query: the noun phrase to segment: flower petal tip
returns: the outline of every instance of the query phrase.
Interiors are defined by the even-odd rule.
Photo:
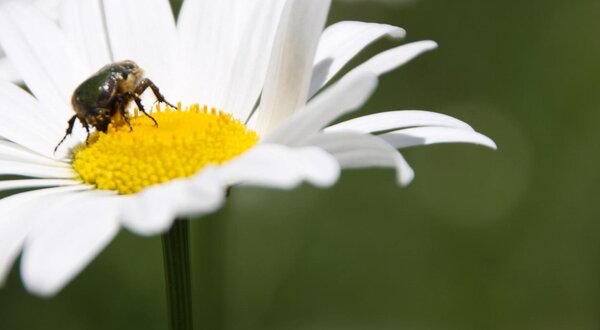
[[[394,26],[393,28],[388,34],[389,37],[395,39],[401,39],[405,38],[407,33],[406,30],[400,27]]]
[[[486,146],[493,150],[498,150],[498,146],[497,145],[493,140],[489,139],[489,143],[484,145],[485,146]]]
[[[330,187],[337,182],[341,174],[341,166],[334,157],[322,149],[316,148],[308,148],[304,151],[313,155],[306,157],[306,159],[311,159],[311,163],[304,164],[306,167],[305,173],[307,181],[316,186],[322,188]]]
[[[26,290],[33,295],[43,298],[52,298],[59,292],[60,292],[69,281],[61,281],[56,277],[43,273],[34,271],[32,266],[23,260],[21,261],[21,273],[22,281]]]
[[[470,133],[476,137],[471,141],[468,141],[471,143],[489,148],[493,150],[498,150],[498,147],[496,143],[490,138],[478,132],[472,132]]]
[[[408,170],[402,171],[398,171],[397,174],[397,178],[398,184],[402,187],[407,187],[414,180],[415,176],[415,172],[410,168]]]
[[[33,284],[28,284],[28,282],[23,279],[25,286],[26,290],[31,294],[39,297],[49,299],[53,297],[59,292],[61,288],[56,289],[52,289],[52,288],[44,284],[39,283]]]
[[[436,42],[432,40],[426,40],[421,42],[424,44],[426,49],[430,50],[434,50],[438,48],[439,46],[440,45]]]

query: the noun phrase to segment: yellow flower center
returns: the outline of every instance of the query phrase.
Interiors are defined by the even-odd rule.
[[[255,132],[247,129],[244,124],[229,115],[214,109],[201,108],[196,104],[182,110],[180,104],[178,109],[167,108],[161,111],[159,107],[150,115],[157,120],[158,126],[153,123],[151,119],[136,110],[133,116],[129,119],[132,129],[120,118],[113,121],[106,133],[96,132],[91,135],[87,145],[83,144],[74,150],[74,159],[72,165],[82,181],[95,185],[100,189],[115,190],[122,194],[136,193],[146,187],[178,178],[190,177],[209,164],[221,164],[239,155],[257,143],[258,137]]]

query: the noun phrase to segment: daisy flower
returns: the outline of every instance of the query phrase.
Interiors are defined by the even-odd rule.
[[[305,182],[321,187],[334,185],[342,168],[387,167],[396,169],[399,184],[406,185],[413,179],[413,172],[397,149],[434,143],[465,142],[496,148],[493,142],[458,119],[426,111],[387,111],[333,124],[338,118],[360,108],[376,88],[378,77],[436,46],[431,40],[409,43],[382,52],[338,78],[338,74],[355,55],[380,37],[403,38],[403,29],[385,24],[345,21],[324,28],[330,5],[330,0],[200,0],[184,2],[178,21],[174,20],[167,0],[124,0],[85,1],[66,0],[62,3],[58,25],[33,6],[25,3],[4,3],[0,9],[0,43],[32,94],[11,83],[0,81],[0,173],[13,178],[0,182],[0,190],[14,193],[0,201],[0,281],[4,279],[16,258],[21,256],[21,277],[29,292],[48,297],[58,292],[108,244],[122,227],[141,235],[156,235],[169,229],[176,218],[215,212],[225,201],[227,188],[240,184],[289,189]],[[54,148],[64,135],[67,122],[74,114],[69,100],[77,86],[105,64],[124,60],[135,60],[168,99],[180,104],[179,108],[151,107],[158,126],[133,109],[129,117],[132,127],[112,125],[106,133],[93,133],[86,145],[86,131],[78,124],[55,154]],[[150,110],[151,100],[144,102]]]

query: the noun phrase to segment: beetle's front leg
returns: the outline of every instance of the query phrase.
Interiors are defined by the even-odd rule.
[[[54,150],[54,152],[55,154],[58,148],[64,141],[67,137],[68,136],[72,134],[73,129],[75,121],[77,118],[76,114],[75,116],[74,114],[68,121],[68,126],[66,130],[66,134],[64,136],[56,146]]]
[[[134,93],[129,92],[125,94],[128,97],[134,100],[134,101],[138,107],[138,109],[148,117],[154,122],[155,126],[158,126],[158,124],[156,120],[149,114],[146,112],[144,107],[139,96]]]
[[[90,136],[90,130],[88,124],[86,122],[82,122],[83,126],[85,129],[87,134],[86,137],[86,142],[85,140],[86,145],[88,145],[88,141]]]
[[[166,100],[162,94],[160,93],[159,89],[150,79],[146,78],[145,78],[140,81],[136,87],[135,92],[135,94],[140,95],[148,88],[150,88],[155,96],[158,102],[166,103],[166,104],[175,109],[178,108]]]
[[[133,129],[126,112],[127,106],[129,104],[130,100],[131,97],[127,94],[126,94],[122,96],[120,95],[116,97],[115,106],[116,106],[119,113],[125,122],[126,122],[130,129],[131,132]]]

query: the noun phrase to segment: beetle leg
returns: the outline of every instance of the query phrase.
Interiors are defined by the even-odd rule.
[[[88,141],[90,136],[90,130],[88,125],[86,124],[88,123],[83,123],[83,127],[85,128],[87,134],[85,144],[86,142],[86,146],[88,145]]]
[[[121,96],[117,96],[116,99],[115,106],[120,115],[129,127],[131,132],[133,130],[132,126],[127,115],[127,106],[130,102],[131,96],[126,93],[125,95]]]
[[[138,109],[148,117],[154,122],[155,126],[158,126],[158,124],[156,120],[149,114],[146,112],[144,107],[139,96],[134,93],[129,92],[126,95],[132,98],[138,107]]]
[[[66,130],[66,134],[64,136],[56,146],[54,150],[54,153],[56,153],[57,149],[72,132],[74,125],[74,123],[78,116],[74,115],[69,119],[68,124],[68,126]]]
[[[133,129],[126,112],[126,105],[128,102],[129,101],[125,102],[119,106],[119,110],[122,117],[129,127],[131,132]]]
[[[152,91],[156,98],[158,102],[166,103],[168,105],[172,108],[176,109],[177,107],[172,104],[166,100],[162,94],[160,93],[159,88],[149,79],[147,78],[143,78],[136,87],[135,92],[137,95],[141,95],[147,88],[151,88]]]

